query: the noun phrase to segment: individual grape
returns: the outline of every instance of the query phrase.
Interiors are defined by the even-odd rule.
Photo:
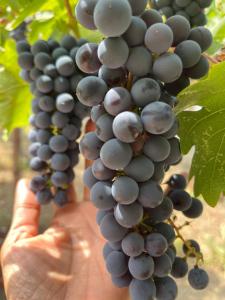
[[[176,235],[174,230],[172,226],[166,223],[162,223],[164,222],[160,223],[159,223],[154,226],[155,230],[159,233],[163,235],[166,239],[168,243],[168,245],[172,245],[174,242],[176,238]]]
[[[45,75],[47,75],[53,78],[57,77],[59,75],[56,68],[55,64],[50,64],[46,65],[43,71]]]
[[[122,243],[122,249],[125,254],[130,257],[135,257],[141,255],[144,251],[144,239],[141,234],[140,234],[136,232],[132,232],[123,238]]]
[[[88,132],[90,133],[85,134],[83,138],[81,140],[79,145],[80,151],[84,156],[86,159],[93,160],[99,158],[100,150],[102,146],[104,147],[103,143],[98,139],[97,135],[93,132]]]
[[[53,153],[52,152],[49,146],[44,144],[45,145],[41,145],[38,150],[37,153],[38,157],[43,161],[47,161],[46,162],[51,158]]]
[[[72,76],[69,81],[70,88],[72,92],[76,93],[77,86],[79,82],[83,79],[83,76],[80,74],[76,74]]]
[[[201,9],[197,2],[193,1],[191,1],[191,2],[187,7],[186,5],[185,12],[191,17],[193,17],[197,15],[201,12]]]
[[[53,98],[49,96],[45,95],[46,96],[42,96],[39,100],[39,105],[40,109],[46,112],[50,112],[54,111],[55,107],[55,102]]]
[[[76,68],[75,70],[75,65],[71,57],[65,55],[60,57],[56,60],[56,68],[59,74],[63,76],[70,76],[75,73]]]
[[[173,190],[170,194],[169,192],[169,196],[173,203],[174,209],[181,211],[185,211],[189,209],[190,208],[192,203],[192,199],[191,197],[186,191],[182,190]]]
[[[140,182],[144,182],[148,180],[153,176],[154,172],[154,165],[150,159],[149,159],[144,155],[139,155],[141,156],[134,157],[129,164],[125,167],[124,171],[126,174],[127,175],[135,180],[135,181]]]
[[[36,82],[37,87],[40,92],[44,93],[48,93],[52,91],[53,89],[53,82],[51,78],[52,77],[50,77],[46,75],[43,75],[39,77]]]
[[[155,281],[156,289],[156,298],[159,300],[175,300],[177,296],[178,292],[177,284],[176,283],[171,277],[167,276],[168,277],[160,278],[155,278],[154,283]]]
[[[46,66],[52,63],[52,57],[48,54],[43,52],[39,52],[36,56],[35,54],[34,61],[35,67],[40,70],[43,71]]]
[[[49,141],[52,135],[50,131],[43,129],[41,129],[37,131],[37,141],[42,144],[48,144]]]
[[[108,182],[98,181],[100,182],[95,183],[91,189],[90,194],[90,198],[92,202],[96,208],[101,209],[107,210],[112,208],[114,207],[116,203],[112,196],[111,186],[112,185]]]
[[[184,211],[183,213],[186,217],[194,219],[200,217],[202,215],[203,211],[203,206],[202,202],[198,199],[194,198],[192,198],[192,202],[190,208]]]
[[[94,21],[95,25],[99,31],[103,34],[108,37],[117,37],[123,34],[127,30],[129,26],[131,21],[132,13],[131,8],[127,0],[99,0],[96,5],[94,12]]]
[[[194,289],[198,290],[202,290],[206,288],[208,286],[209,282],[209,278],[208,274],[204,270],[197,267],[196,267],[191,270],[190,271],[188,275],[188,279],[189,283]]]
[[[143,128],[141,120],[138,114],[132,112],[126,111],[121,113],[116,116],[113,122],[113,132],[116,137],[123,142],[128,143],[136,142],[134,141],[143,133]]]
[[[36,175],[38,176],[33,177],[30,182],[30,189],[35,193],[42,190],[46,187],[47,181],[46,183],[46,179],[45,177],[41,175]]]
[[[109,273],[114,276],[121,276],[127,273],[128,269],[127,263],[127,259],[125,255],[122,252],[118,251],[113,251],[107,255],[106,260],[106,267]]]
[[[69,141],[73,141],[77,139],[79,136],[80,132],[78,128],[72,124],[68,124],[63,128],[62,132],[63,136],[65,136]]]
[[[148,208],[147,211],[149,215],[149,220],[147,221],[151,224],[156,224],[161,222],[164,221],[170,217],[173,211],[173,204],[169,197],[165,197],[167,198],[164,198],[162,203],[160,205],[155,208]]]
[[[122,142],[117,139],[112,139],[108,141],[102,146],[100,153],[100,157],[105,166],[113,170],[119,170],[123,169],[128,165],[131,160],[132,156],[132,151],[131,146],[127,144]]]
[[[42,75],[42,72],[36,68],[34,66],[30,71],[30,75],[31,79],[35,81],[38,77]]]
[[[129,47],[132,47],[142,45],[144,42],[145,34],[147,30],[147,27],[145,23],[141,18],[133,16],[129,27],[125,33],[124,32],[123,39],[125,40]]]
[[[35,123],[38,128],[42,129],[46,129],[50,127],[51,123],[51,119],[49,114],[45,112],[40,112],[36,115],[35,119]]]
[[[80,0],[76,6],[75,12],[77,20],[85,27],[91,30],[97,29],[94,23],[93,15],[94,13],[94,9],[98,0]]]
[[[76,54],[79,49],[79,47],[77,46],[73,48],[72,48],[69,53],[71,58],[75,61],[76,59]]]
[[[166,138],[165,138],[161,136],[157,136],[151,135],[147,141],[146,142],[143,149],[145,155],[155,162],[161,162],[163,161],[169,156],[170,152],[170,145]]]
[[[51,120],[53,125],[60,129],[65,127],[68,123],[69,122],[69,118],[68,115],[60,112],[56,111],[52,116]]]
[[[130,273],[135,279],[144,280],[149,279],[152,275],[154,271],[154,263],[153,258],[146,254],[143,254],[137,257],[130,257],[128,265]]]
[[[173,138],[169,140],[170,145],[171,149],[170,155],[168,157],[165,161],[165,164],[170,165],[175,165],[180,162],[180,161],[182,158],[180,147],[179,139],[175,138]]]
[[[131,277],[130,273],[126,273],[125,275],[119,277],[113,276],[111,278],[114,285],[119,288],[124,288],[129,286],[132,279],[132,275]]]
[[[168,245],[167,241],[163,235],[159,233],[150,233],[150,234],[146,236],[145,243],[145,247],[147,252],[153,257],[159,257],[165,253],[168,247]]]
[[[177,135],[179,127],[179,124],[177,118],[174,122],[173,126],[169,129],[166,133],[162,134],[162,136],[168,139],[172,139],[173,138]]]
[[[172,16],[173,16],[173,10],[170,6],[166,6],[160,9],[161,16],[162,15],[163,15],[167,18],[168,18]]]
[[[201,55],[201,49],[199,45],[199,44],[194,41],[188,40],[186,40],[178,45],[175,50],[175,53],[181,58],[184,68],[188,68],[192,67],[197,64],[200,59]]]
[[[54,136],[50,139],[49,144],[50,147],[52,151],[57,152],[55,153],[60,153],[65,152],[68,148],[69,144],[67,139],[62,135],[58,135]]]
[[[87,107],[78,101],[76,101],[74,105],[74,111],[73,109],[75,116],[76,116],[81,120],[85,119],[84,118],[88,117],[90,112],[90,109],[91,108]]]
[[[163,255],[159,257],[155,257],[154,260],[154,266],[155,264],[154,272],[154,276],[158,277],[159,278],[163,278],[165,277],[171,272],[172,268],[172,264],[170,259],[168,255],[167,254],[163,254]]]
[[[96,133],[98,137],[101,141],[105,142],[114,137],[112,126],[113,124],[113,117],[105,113],[97,119],[96,124]]]
[[[61,207],[68,203],[68,198],[67,191],[65,190],[57,190],[53,199],[54,203],[59,206]]]
[[[53,197],[53,196],[50,189],[46,188],[42,190],[37,192],[36,196],[38,201],[41,205],[44,205],[49,204]]]
[[[25,40],[21,40],[17,42],[16,45],[16,49],[18,53],[28,52],[30,51],[30,47],[29,43]]]
[[[96,123],[97,119],[101,116],[105,114],[106,112],[103,105],[99,104],[100,105],[93,106],[91,109],[91,113],[90,111],[91,116],[91,120]]]
[[[60,188],[64,188],[67,187],[68,183],[69,183],[69,179],[66,173],[67,172],[54,172],[51,177],[51,181],[54,185],[55,186]]]
[[[49,46],[47,42],[43,40],[39,40],[35,42],[31,47],[31,53],[36,56],[37,55],[41,52],[42,53],[49,53],[50,51]]]
[[[98,181],[94,176],[92,170],[92,169],[93,168],[89,167],[84,171],[83,175],[83,179],[84,185],[90,189],[94,186],[94,184],[98,182]]]
[[[126,228],[131,228],[136,225],[139,224],[143,217],[143,207],[139,204],[136,202],[133,203],[129,205],[116,204],[118,205],[115,208],[114,215],[117,222],[122,226]]]
[[[33,142],[29,147],[29,154],[32,156],[37,156],[37,152],[41,145],[41,144],[37,142]]]
[[[78,67],[82,72],[87,73],[96,73],[100,69],[101,65],[100,61],[99,61],[97,53],[98,49],[98,45],[94,43],[87,43],[85,44],[79,48],[76,54],[76,63]]]
[[[31,70],[33,67],[33,59],[34,59],[32,54],[29,52],[23,52],[19,54],[18,63],[21,68],[27,70]]]
[[[192,28],[192,29],[188,38],[190,40],[192,40],[198,43],[201,48],[202,52],[206,51],[211,45],[213,40],[212,33],[206,28],[202,26],[198,26],[200,27]]]
[[[172,263],[173,264],[175,260],[176,256],[176,252],[174,251],[172,247],[169,247],[166,252],[166,253],[169,257]]]
[[[190,79],[184,74],[182,74],[177,80],[171,83],[169,83],[165,84],[165,87],[166,91],[175,96],[176,96],[182,91],[190,85]]]
[[[111,242],[121,241],[126,234],[128,230],[117,223],[117,222],[112,212],[111,214],[107,214],[103,219],[100,225],[100,230],[104,238],[110,241]]]
[[[63,113],[68,113],[72,112],[72,111],[74,107],[74,99],[72,95],[68,93],[65,93],[58,95],[56,99],[56,106],[58,110],[59,111]]]
[[[154,24],[158,23],[162,23],[163,21],[162,17],[158,11],[154,9],[149,9],[142,13],[141,17],[144,21],[146,24],[148,28]]]
[[[109,243],[112,248],[112,249],[117,251],[122,250],[121,245],[121,241],[116,241],[118,242],[109,242]]]
[[[176,13],[176,15],[184,17],[190,24],[191,17],[187,14],[188,13],[183,10],[178,10]]]
[[[47,165],[46,163],[39,158],[37,157],[33,157],[30,161],[30,168],[34,171],[39,172],[40,170],[40,172],[46,169]]]
[[[173,174],[169,179],[167,182],[167,183],[171,189],[178,189],[182,190],[186,189],[187,185],[187,181],[185,177],[183,175],[179,174]]]
[[[207,58],[203,56],[202,55],[198,63],[194,66],[190,68],[186,69],[185,70],[185,75],[193,79],[199,79],[204,76],[207,75],[210,67],[209,63]]]
[[[165,52],[172,46],[173,40],[173,33],[169,26],[165,24],[161,23],[156,23],[149,27],[146,33],[145,38],[145,44],[146,46],[150,51],[159,55]]]
[[[65,49],[69,51],[73,48],[77,46],[77,42],[75,38],[72,36],[68,34],[69,35],[65,35],[62,39],[61,42],[61,46],[65,48]]]
[[[113,212],[110,210],[98,210],[96,214],[96,221],[99,226],[100,226],[101,222],[103,219],[107,214]],[[108,249],[109,248],[113,250],[111,246],[110,247],[109,243],[106,243],[103,249],[103,255],[105,259],[104,250],[105,246]]]
[[[172,267],[171,275],[175,278],[181,278],[185,277],[188,272],[188,265],[185,259],[186,258],[176,257]]]
[[[71,84],[70,86],[70,81],[68,80],[69,79],[61,76],[57,76],[59,77],[55,78],[54,83],[54,88],[55,92],[59,93],[59,94],[67,92],[70,92]]]
[[[205,8],[209,7],[212,3],[212,0],[197,0],[197,2],[201,8]]]
[[[156,294],[156,288],[154,282],[150,277],[149,279],[145,280],[141,280],[133,279],[129,287],[129,290],[131,297],[132,300],[151,300],[155,298]]]
[[[174,114],[171,108],[168,104],[161,102],[154,102],[149,104],[142,110],[141,117],[142,121],[144,125],[145,130],[153,134],[162,134],[168,131],[172,126],[174,122],[175,118]]]
[[[71,167],[73,167],[78,164],[79,160],[79,154],[72,149],[73,150],[68,150],[66,153],[70,160]]]
[[[77,86],[76,92],[77,96],[81,103],[87,106],[93,106],[101,103],[104,99],[106,93],[108,89],[107,86],[103,80],[94,76],[89,76],[87,77],[82,79]]]
[[[140,191],[139,195],[138,200],[144,207],[153,208],[154,208],[160,205],[163,201],[163,190],[157,182],[150,180],[146,182],[145,182],[140,185]]]
[[[138,16],[139,16],[144,12],[147,5],[147,0],[138,0],[140,1],[132,0],[128,0],[132,10],[132,14]]]
[[[126,205],[131,204],[136,201],[139,193],[139,188],[137,183],[132,178],[125,176],[120,176],[122,177],[118,177],[113,183],[112,188],[112,194],[114,198],[118,203]]]
[[[98,57],[101,63],[107,67],[112,69],[116,69],[122,67],[126,62],[128,58],[129,53],[129,49],[127,44],[123,38],[119,37],[115,37],[113,38],[107,38],[100,43],[98,47]]]
[[[134,47],[130,49],[130,51],[128,59],[126,63],[126,67],[130,73],[131,73],[135,76],[142,77],[140,76],[144,76],[151,72],[152,68],[152,56],[150,52],[144,47],[140,46],[136,47]]]
[[[195,253],[200,253],[201,250],[199,244],[194,240],[187,240],[183,245],[183,250],[184,254],[188,256],[189,257],[196,257]]]
[[[110,69],[103,65],[99,70],[98,76],[105,81],[108,86],[115,86],[124,84],[126,80],[126,70],[123,68],[114,69]]]
[[[154,79],[148,78],[144,78],[137,80],[133,85],[131,91],[132,98],[136,105],[140,107],[144,107],[150,103],[156,101],[160,99],[161,91],[159,84]]]
[[[160,80],[166,83],[168,83],[172,82],[176,80],[181,76],[183,69],[182,61],[181,60],[178,55],[171,53],[165,53],[157,58],[154,63],[153,66],[153,74]]]
[[[187,6],[193,1],[191,0],[175,0],[175,2],[178,6],[182,8]]]
[[[171,29],[173,33],[173,46],[176,46],[180,43],[184,41],[188,38],[191,29],[190,24],[185,18],[179,15],[175,15],[167,19],[166,23]]]
[[[89,41],[83,38],[80,38],[77,42],[77,46],[80,47],[88,42]]]
[[[53,49],[52,56],[55,61],[62,56],[67,55],[68,55],[68,51],[64,48],[62,47],[58,47],[60,48],[56,48],[54,51]]]
[[[53,170],[58,171],[65,171],[68,167],[69,169],[70,164],[70,160],[68,156],[65,154],[59,153],[57,153],[53,155],[51,161],[51,166]]]
[[[50,49],[52,51],[57,48],[60,47],[60,44],[56,41],[52,39],[49,39],[47,42]]]
[[[132,105],[132,102],[130,93],[125,88],[121,87],[115,87],[111,89],[110,89],[105,96],[104,101],[104,107],[105,109],[110,115],[115,116],[122,112],[130,109]]]
[[[100,158],[93,162],[92,169],[93,175],[99,180],[110,180],[114,177],[116,176],[116,172],[107,168],[102,162]]]

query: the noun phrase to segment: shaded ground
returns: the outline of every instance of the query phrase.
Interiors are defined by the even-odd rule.
[[[208,270],[211,279],[209,288],[206,291],[200,292],[193,291],[188,285],[186,280],[179,280],[179,291],[180,289],[178,300],[220,300],[225,299],[225,204],[224,200],[222,200],[214,210],[206,205],[205,206],[204,215],[198,220],[194,222],[189,226],[184,229],[184,235],[188,238],[193,238],[199,241],[201,245],[205,260],[205,266]],[[12,169],[13,163],[11,158],[12,156],[12,146],[11,142],[4,143],[0,141],[0,235],[6,231],[10,224],[13,198],[13,178]],[[76,170],[76,177],[75,184],[77,189],[77,193],[80,199],[82,198],[82,193],[83,189],[82,180],[83,161],[82,160]],[[21,156],[21,165],[23,176],[28,177],[32,176],[28,168],[27,159],[27,150],[26,138],[24,141],[23,150]],[[44,207],[42,210],[41,225],[42,229],[47,226],[51,217],[51,207]],[[190,161],[190,156],[185,158],[178,171],[178,167],[171,169],[171,172],[188,172]],[[0,291],[0,300],[5,300],[1,289]],[[178,223],[183,224],[184,220],[183,218],[178,218]],[[189,189],[191,192],[191,185]]]

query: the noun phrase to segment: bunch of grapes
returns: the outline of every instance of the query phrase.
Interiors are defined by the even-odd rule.
[[[151,7],[159,11],[161,15],[163,15],[167,18],[168,18],[174,15],[179,15],[184,17],[190,22],[192,27],[198,26],[202,26],[206,25],[207,21],[206,14],[205,16],[204,10],[209,7],[212,3],[212,0],[151,0]]]
[[[60,44],[54,40],[45,41],[39,40],[31,46],[26,40],[17,41],[18,60],[19,64],[22,69],[21,76],[24,80],[30,83],[30,88],[34,96],[32,103],[32,114],[30,118],[30,123],[33,128],[28,135],[31,142],[29,152],[31,156],[30,165],[31,169],[40,174],[33,178],[30,185],[31,189],[36,195],[38,201],[42,204],[47,204],[52,200],[59,205],[64,205],[68,201],[67,192],[68,186],[73,180],[75,175],[72,168],[78,163],[79,147],[76,141],[80,135],[81,131],[81,123],[83,118],[89,114],[88,110],[78,101],[75,93],[78,82],[85,76],[77,67],[75,60],[75,55],[81,45],[87,41],[82,40],[78,41],[73,36],[67,35],[62,39]]]
[[[98,210],[97,219],[102,234],[107,241],[103,251],[107,268],[115,285],[122,287],[129,286],[132,300],[146,299],[171,300],[176,298],[177,288],[175,281],[168,275],[170,274],[176,278],[185,276],[188,271],[186,257],[196,255],[196,267],[189,272],[189,282],[195,289],[204,289],[208,283],[208,277],[205,271],[197,267],[202,257],[194,241],[184,242],[185,257],[176,257],[176,251],[173,244],[179,229],[174,223],[172,215],[175,210],[180,210],[187,214],[193,212],[196,201],[201,204],[198,200],[193,199],[184,191],[185,186],[179,187],[170,180],[171,190],[164,193],[160,185],[163,181],[165,171],[182,160],[178,135],[178,124],[173,109],[177,102],[175,95],[191,83],[189,78],[199,78],[207,74],[209,67],[208,61],[202,53],[210,46],[213,38],[207,29],[200,27],[191,30],[190,24],[183,16],[173,16],[164,24],[159,13],[154,10],[145,10],[148,1],[118,0],[80,0],[76,8],[77,19],[89,29],[97,29],[106,37],[100,44],[88,43],[82,46],[76,53],[76,62],[81,71],[90,75],[80,81],[76,90],[77,97],[81,103],[91,108],[91,118],[96,126],[96,131],[87,133],[80,142],[80,150],[86,159],[94,162],[84,173],[84,182],[90,189],[90,199]]]

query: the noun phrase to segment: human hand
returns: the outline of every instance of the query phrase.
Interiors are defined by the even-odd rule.
[[[27,181],[21,180],[18,185],[15,199],[14,214],[11,228],[1,250],[1,260],[5,289],[8,300],[110,300],[124,300],[128,299],[128,293],[127,289],[120,289],[113,287],[110,276],[106,272],[102,254],[102,249],[104,241],[99,234],[95,219],[96,210],[89,201],[77,205],[74,189],[70,188],[69,193],[70,203],[63,208],[56,208],[55,215],[49,228],[42,234],[38,234],[38,226],[40,214],[40,205],[36,202],[34,194],[29,191]]]

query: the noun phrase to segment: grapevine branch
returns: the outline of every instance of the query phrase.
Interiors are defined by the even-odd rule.
[[[64,0],[64,2],[67,12],[69,21],[69,25],[75,34],[78,39],[80,39],[80,34],[77,21],[73,14],[69,1],[70,0]]]

